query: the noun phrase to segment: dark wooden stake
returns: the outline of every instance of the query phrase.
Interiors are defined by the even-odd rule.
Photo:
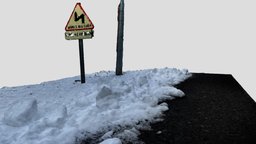
[[[84,63],[84,59],[83,44],[83,39],[79,39],[79,48],[80,62],[80,67],[81,79],[81,83],[85,83],[85,72]]]
[[[117,46],[116,50],[117,54],[116,65],[116,75],[121,75],[123,74],[122,70],[123,64],[123,43],[124,27],[124,0],[120,0],[120,3],[118,7],[118,24],[117,41]]]

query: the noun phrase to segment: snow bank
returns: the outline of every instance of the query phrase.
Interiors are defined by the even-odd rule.
[[[127,72],[121,76],[115,76],[114,72],[101,72],[87,75],[87,84],[81,84],[74,81],[80,78],[78,77],[69,78],[56,81],[47,82],[37,85],[8,88],[7,87],[0,89],[0,144],[54,144],[58,143],[69,144],[84,140],[91,143],[98,143],[102,142],[102,144],[113,143],[119,144],[123,141],[135,141],[139,134],[139,129],[148,128],[149,123],[158,121],[164,111],[168,110],[168,105],[165,103],[160,103],[164,100],[170,100],[176,97],[181,97],[185,94],[173,86],[187,79],[191,75],[185,70],[163,68],[165,69],[154,69],[148,70]]]

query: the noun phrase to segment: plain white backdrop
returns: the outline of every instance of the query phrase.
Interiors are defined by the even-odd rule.
[[[125,30],[124,53],[124,70],[132,70],[168,67],[185,68],[192,72],[218,73],[225,74],[232,74],[247,92],[256,100],[256,91],[255,87],[256,75],[255,63],[256,35],[256,0],[213,0],[209,1],[203,0],[182,0],[178,1],[174,0],[125,0]],[[72,11],[77,1],[73,0],[66,1],[60,0],[43,0],[39,1],[31,0],[0,1],[0,17],[1,21],[0,34],[0,87],[7,86],[15,86],[40,83],[46,81],[80,75],[78,41],[68,41],[64,39],[65,26]],[[85,53],[86,73],[91,73],[103,70],[115,70],[117,21],[117,7],[120,0],[81,0],[82,5],[95,26],[95,37],[90,40],[84,40]]]

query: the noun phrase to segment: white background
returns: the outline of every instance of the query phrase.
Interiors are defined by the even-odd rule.
[[[219,73],[232,74],[248,93],[256,100],[256,92],[255,87],[256,75],[255,63],[256,35],[256,0],[158,0],[125,0],[126,4],[125,15],[124,69],[125,70],[131,70],[168,67],[185,68],[192,72]],[[68,41],[64,39],[64,28],[77,1],[73,0],[66,1],[60,0],[43,0],[39,1],[31,0],[14,0],[12,1],[0,1],[0,17],[1,21],[0,28],[0,87],[5,86],[14,86],[32,84],[78,75],[80,74],[79,60],[78,41]],[[95,37],[90,40],[84,40],[86,69],[86,73],[91,73],[103,70],[115,70],[117,17],[117,10],[118,0],[84,0],[80,2],[95,25]]]

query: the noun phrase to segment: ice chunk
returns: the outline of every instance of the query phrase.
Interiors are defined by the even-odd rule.
[[[104,134],[104,135],[100,138],[104,140],[105,139],[111,138],[112,134],[113,136],[114,130],[113,132],[112,130],[108,132]]]
[[[99,92],[96,97],[97,102],[98,100],[106,98],[106,97],[111,95],[112,93],[112,91],[109,86],[106,85],[102,86]]]
[[[111,109],[120,107],[119,106],[118,103],[118,99],[116,95],[114,95],[110,87],[109,87],[105,85],[103,85],[96,97],[96,105],[98,108],[105,109],[109,109],[107,108]]]
[[[162,95],[168,96],[179,97],[183,97],[185,94],[180,90],[172,86],[163,86],[159,88],[154,91],[153,94],[156,96],[164,96]]]
[[[104,141],[99,144],[122,144],[121,140],[117,138],[113,138],[105,140]]]
[[[37,102],[35,99],[31,99],[29,100],[25,100],[19,101],[13,104],[4,114],[3,122],[8,125],[11,126],[15,127],[19,127],[24,125],[30,121],[34,118],[36,117],[37,113]]]
[[[117,133],[117,137],[118,137],[125,141],[126,142],[131,142],[139,140],[138,139],[138,135],[140,135],[140,132],[135,128],[134,128],[127,130],[127,129],[122,132],[118,134]]]
[[[45,119],[48,126],[55,127],[62,127],[65,122],[67,115],[67,110],[66,106],[57,106]]]
[[[174,87],[171,87],[171,88],[170,92],[171,90],[170,94],[171,96],[176,97],[181,97],[185,96],[184,92],[183,92],[180,90]]]

